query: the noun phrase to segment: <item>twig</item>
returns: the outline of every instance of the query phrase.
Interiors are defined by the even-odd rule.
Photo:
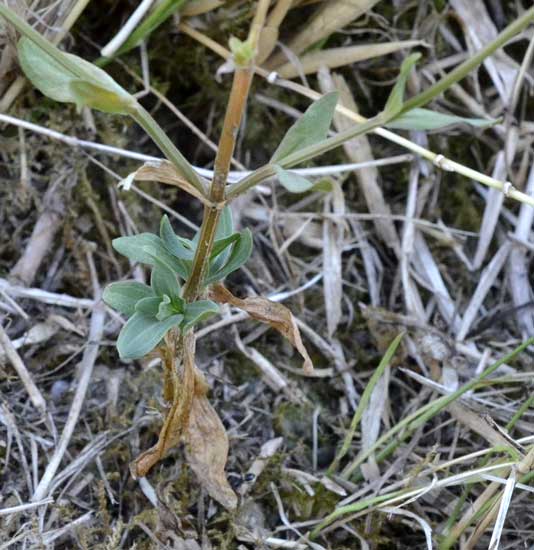
[[[0,290],[9,296],[19,298],[27,298],[53,305],[71,308],[91,308],[95,305],[95,301],[90,299],[78,298],[65,294],[61,294],[45,291],[38,288],[28,288],[11,284],[5,279],[0,278]]]
[[[54,502],[54,499],[50,498],[46,498],[46,499],[35,502],[27,503],[11,507],[0,509],[0,517],[1,517],[18,513],[33,509],[43,505],[49,504]]]
[[[105,311],[104,306],[100,299],[101,291],[98,283],[91,253],[87,251],[87,257],[93,281],[95,305],[92,314],[88,339],[88,343],[79,366],[80,377],[76,389],[66,423],[55,451],[32,497],[32,501],[39,501],[46,497],[50,486],[59,467],[77,423],[86,395],[99,349],[99,343],[102,338],[105,318]]]
[[[35,384],[30,374],[1,324],[0,325],[0,344],[4,349],[6,355],[16,371],[27,391],[33,405],[43,414],[46,412],[46,402],[40,391]]]

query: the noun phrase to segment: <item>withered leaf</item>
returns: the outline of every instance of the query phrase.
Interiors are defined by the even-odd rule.
[[[133,181],[157,181],[178,187],[205,203],[207,198],[200,193],[198,189],[188,182],[183,174],[179,172],[175,166],[170,162],[166,160],[146,161],[142,166],[135,171],[131,173],[121,182],[123,186],[126,190]]]
[[[246,312],[254,319],[267,323],[279,332],[294,346],[304,359],[303,365],[303,369],[306,374],[310,374],[313,370],[313,365],[310,357],[304,345],[297,325],[295,319],[290,310],[281,304],[273,302],[265,298],[259,297],[251,297],[243,299],[237,298],[222,284],[217,284],[212,286],[210,293],[211,298],[215,301],[219,303],[229,304]]]
[[[196,474],[201,485],[205,488],[209,495],[227,509],[235,509],[237,505],[237,497],[231,488],[225,476],[225,467],[229,448],[227,435],[224,427],[220,419],[206,397],[207,385],[199,371],[197,369],[195,379],[195,394],[190,412],[188,425],[184,434],[184,440],[186,444],[186,457],[189,465]]]
[[[194,339],[192,333],[184,340],[184,354],[182,374],[179,381],[176,371],[176,366],[173,358],[163,358],[171,363],[165,366],[166,377],[165,382],[165,397],[172,397],[172,401],[159,435],[158,442],[151,448],[141,454],[131,463],[130,468],[131,473],[134,478],[144,477],[154,465],[162,459],[168,451],[179,445],[189,420],[195,389],[194,340]]]

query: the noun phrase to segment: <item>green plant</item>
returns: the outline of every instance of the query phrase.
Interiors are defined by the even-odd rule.
[[[313,183],[289,170],[293,166],[316,157],[350,139],[386,125],[402,128],[436,128],[450,123],[450,118],[436,117],[431,111],[420,108],[461,78],[506,40],[524,28],[534,17],[534,9],[530,10],[501,34],[492,46],[484,49],[484,53],[452,72],[428,90],[406,102],[404,98],[406,82],[420,54],[409,55],[400,68],[399,77],[382,112],[338,135],[326,138],[336,108],[337,92],[319,98],[288,131],[268,163],[232,185],[227,184],[229,168],[254,72],[254,57],[270,1],[260,0],[246,41],[229,40],[234,62],[234,76],[216,157],[213,180],[209,183],[200,177],[151,116],[130,93],[120,86],[100,68],[78,57],[60,51],[4,5],[0,4],[0,14],[13,24],[22,35],[18,47],[20,65],[32,83],[44,94],[56,100],[133,118],[155,142],[168,160],[144,166],[131,176],[135,179],[143,171],[162,181],[171,182],[202,201],[204,208],[203,224],[194,239],[189,240],[175,234],[166,216],[161,219],[159,235],[148,233],[116,239],[113,244],[116,250],[133,261],[149,265],[152,269],[150,286],[134,281],[113,282],[103,293],[105,302],[129,318],[118,338],[117,347],[122,358],[135,359],[154,351],[161,357],[164,371],[164,397],[169,405],[158,441],[155,446],[141,454],[132,464],[133,476],[143,476],[171,449],[184,440],[188,461],[211,496],[229,508],[236,507],[237,499],[223,475],[229,445],[223,426],[207,399],[207,385],[195,364],[194,326],[219,310],[217,303],[227,303],[246,311],[254,318],[272,325],[291,342],[303,357],[305,369],[309,371],[312,366],[293,317],[287,308],[260,298],[237,299],[221,283],[224,278],[244,264],[251,254],[253,237],[249,229],[235,233],[228,203],[265,179],[275,176],[288,191],[301,193],[313,188]],[[158,14],[157,25],[168,15],[167,11]],[[162,6],[175,7],[179,2],[164,2]],[[475,125],[487,124],[479,120],[466,120]]]

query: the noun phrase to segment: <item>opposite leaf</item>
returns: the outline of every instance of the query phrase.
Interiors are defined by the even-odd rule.
[[[408,130],[431,130],[444,128],[448,126],[462,124],[467,124],[474,127],[485,128],[492,126],[500,122],[495,119],[465,118],[420,108],[416,108],[402,114],[386,124],[388,128]]]
[[[116,238],[112,242],[113,247],[120,253],[133,261],[150,265],[154,265],[154,258],[158,258],[174,270],[182,278],[185,280],[189,277],[189,269],[186,263],[173,255],[168,251],[163,242],[158,236],[148,232],[132,236]]]
[[[309,107],[298,121],[291,127],[282,140],[271,159],[271,163],[278,163],[293,153],[301,149],[319,142],[326,138],[334,113],[338,97],[338,92],[332,92],[323,96]]]
[[[403,61],[398,78],[391,92],[384,108],[383,113],[388,119],[393,117],[401,111],[404,103],[404,96],[406,85],[406,83],[412,69],[421,56],[421,53],[414,53],[409,56]]]
[[[184,315],[174,315],[163,321],[159,321],[153,317],[137,311],[128,321],[121,331],[117,343],[117,348],[122,359],[134,359],[142,357],[151,351],[157,346],[168,330],[177,325],[182,321]]]
[[[223,239],[228,237],[234,233],[234,226],[232,212],[230,206],[226,205],[222,210],[218,222],[215,236],[215,240]]]
[[[152,289],[146,285],[142,283],[134,281],[126,281],[108,284],[103,293],[103,299],[106,304],[125,315],[130,316],[134,314],[135,310],[135,306],[139,300],[149,297],[153,297],[154,293]]]
[[[173,230],[167,215],[164,215],[161,220],[160,227],[160,236],[169,252],[180,259],[187,260],[192,260],[194,256],[194,249],[190,240],[178,237]]]
[[[302,193],[307,191],[313,188],[314,184],[304,177],[294,172],[288,171],[283,169],[279,166],[275,165],[274,169],[275,169],[278,179],[282,186],[292,193]]]
[[[215,269],[211,269],[208,276],[205,281],[206,285],[222,280],[231,273],[241,267],[249,258],[252,252],[253,244],[252,232],[247,228],[240,233],[240,239],[234,244],[227,262],[220,269],[216,269],[217,264],[214,265]]]
[[[165,263],[154,257],[154,266],[151,275],[151,287],[158,296],[168,295],[172,300],[180,299],[180,294],[181,288],[178,282],[175,272]]]
[[[236,297],[220,283],[212,287],[210,291],[210,295],[217,303],[226,303],[245,311],[254,319],[267,323],[283,335],[294,346],[304,359],[303,368],[305,373],[310,374],[313,370],[313,365],[308,353],[302,341],[299,330],[294,317],[289,309],[282,305],[261,297],[252,297],[244,299],[240,299]]]
[[[217,304],[210,300],[200,300],[186,305],[184,317],[181,327],[184,333],[192,327],[200,322],[213,315],[219,313],[220,310]]]

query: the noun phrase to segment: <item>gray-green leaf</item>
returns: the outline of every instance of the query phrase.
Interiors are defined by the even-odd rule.
[[[154,265],[154,258],[158,258],[179,274],[185,281],[189,275],[189,269],[186,263],[168,252],[163,242],[158,236],[151,233],[142,233],[134,236],[122,237],[113,240],[112,245],[117,251],[133,261],[150,265]]]
[[[495,119],[467,118],[442,113],[421,108],[415,108],[403,114],[389,122],[386,126],[393,129],[414,130],[429,130],[440,129],[449,126],[459,124],[467,124],[474,127],[485,128],[492,126],[500,122]]]
[[[112,79],[106,72],[77,56],[63,52],[51,45],[54,50],[54,57],[29,38],[23,36],[18,43],[18,56],[20,64],[25,74],[35,87],[45,95],[57,101],[75,103],[79,106],[86,106],[107,112],[122,114],[128,114],[135,105],[135,99]]]
[[[174,231],[166,214],[161,218],[160,229],[160,236],[169,252],[180,259],[187,260],[192,260],[194,256],[194,249],[191,241],[177,236]]]
[[[159,296],[153,296],[151,297],[144,298],[138,301],[135,307],[135,311],[152,317],[156,316],[159,310],[159,306],[163,298]]]
[[[215,240],[223,239],[232,235],[234,231],[234,227],[232,213],[231,209],[227,204],[222,210],[218,222],[215,236]]]
[[[279,162],[293,153],[301,149],[319,142],[326,138],[333,116],[338,98],[338,92],[332,92],[323,96],[312,104],[299,119],[289,130],[284,137],[273,155],[270,162],[275,163]]]
[[[108,284],[103,293],[103,299],[106,304],[125,315],[130,316],[135,312],[135,306],[138,301],[144,298],[151,297],[155,294],[150,287],[142,283],[135,281],[125,281]]]
[[[177,311],[169,296],[164,295],[162,300],[159,305],[158,311],[156,315],[157,320],[162,321],[174,314],[183,313],[183,311]],[[182,308],[179,309],[182,310]]]
[[[136,312],[128,321],[122,329],[117,340],[117,347],[119,354],[122,359],[134,359],[142,357],[151,351],[157,346],[168,330],[175,326],[180,324],[183,319],[183,314],[175,315],[168,318],[163,321],[159,321],[152,317],[139,312]]]
[[[151,275],[151,286],[155,293],[160,296],[167,295],[172,299],[179,299],[181,288],[176,276],[176,273],[165,263],[154,257],[154,264]]]
[[[304,177],[294,172],[289,171],[285,170],[279,166],[274,166],[279,181],[287,190],[293,193],[302,193],[307,191],[313,188],[314,184]]]
[[[210,269],[210,272],[204,284],[211,284],[221,280],[234,271],[238,269],[247,261],[251,254],[253,245],[253,241],[252,234],[248,228],[239,233],[241,238],[234,244],[229,258],[222,268],[215,270]]]
[[[210,300],[201,300],[187,304],[184,318],[182,324],[182,331],[185,332],[195,325],[214,314],[219,313],[219,306],[214,302]]]
[[[401,66],[398,78],[391,92],[384,108],[383,113],[388,119],[394,116],[401,111],[404,103],[404,96],[406,83],[412,69],[421,56],[421,53],[414,53],[407,57],[403,62]]]

